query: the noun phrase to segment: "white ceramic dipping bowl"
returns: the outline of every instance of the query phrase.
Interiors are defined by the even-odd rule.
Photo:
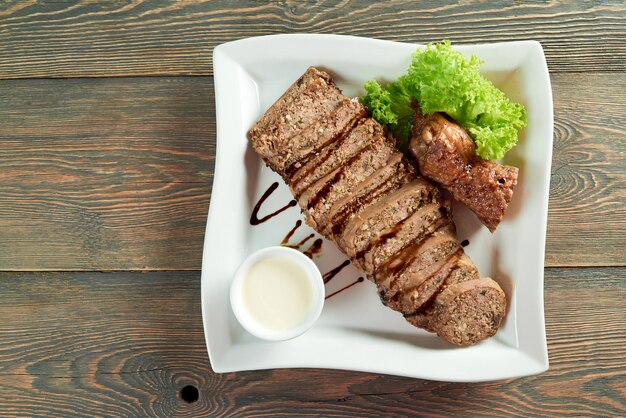
[[[247,257],[237,270],[230,287],[230,300],[232,309],[238,321],[248,332],[257,337],[265,340],[276,341],[289,340],[302,334],[313,325],[321,313],[324,304],[325,294],[323,279],[319,270],[312,260],[300,252],[294,249],[280,246],[274,246],[259,250]],[[269,258],[282,258],[296,264],[302,272],[302,277],[307,281],[311,289],[310,303],[303,319],[293,326],[286,329],[277,330],[267,326],[256,318],[252,313],[246,302],[245,291],[246,282],[251,268],[261,261]],[[279,289],[266,289],[270,291]]]

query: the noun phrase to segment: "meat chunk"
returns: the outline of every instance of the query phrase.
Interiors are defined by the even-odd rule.
[[[371,138],[384,138],[384,133],[382,127],[373,120],[374,119],[363,119],[352,129],[345,132],[334,141],[332,145],[324,148],[314,156],[305,164],[291,175],[289,179],[292,192],[298,199],[304,191],[317,181],[331,172],[345,164],[353,158],[367,146],[371,143]]]
[[[376,205],[368,208],[350,220],[346,226],[342,237],[338,242],[345,248],[350,256],[357,256],[369,242],[377,238],[398,223],[407,218],[420,207],[432,201],[438,193],[437,189],[422,178],[417,178],[400,189],[388,194]]]
[[[394,146],[383,137],[375,140],[344,165],[330,173],[311,186],[300,198],[299,202],[305,214],[307,223],[312,227],[320,232],[326,228],[333,205],[373,174],[386,165],[388,161],[396,152]]]
[[[395,151],[389,159],[386,164],[365,179],[333,204],[330,211],[323,229],[323,233],[337,241],[348,221],[360,212],[377,203],[389,193],[400,188],[416,177],[416,171],[411,163],[407,161],[401,153]]]
[[[490,278],[483,278],[464,281],[450,285],[438,294],[431,309],[427,315],[408,316],[407,320],[415,325],[432,331],[451,343],[462,346],[472,345],[494,335],[500,326],[506,311],[506,296],[498,284]]]
[[[475,144],[466,130],[440,113],[424,115],[416,105],[412,137],[409,149],[413,157],[418,161],[421,174],[438,183],[477,215],[480,221],[493,233],[501,221],[512,197],[517,182],[518,168],[502,165],[492,161],[483,160],[475,155]]]
[[[450,221],[439,227],[431,226],[411,245],[398,252],[393,258],[376,272],[374,276],[382,301],[388,306],[406,315],[415,314],[437,292],[454,266],[462,250],[456,238],[454,226]]]
[[[344,96],[326,73],[310,68],[270,108],[247,134],[254,148],[270,167],[284,177],[290,165],[297,164],[299,160],[322,147],[334,139],[354,121],[367,115],[364,109],[357,101],[351,100]],[[319,119],[320,114],[327,116]]]
[[[365,117],[365,110],[358,102],[343,96],[326,73],[310,68],[266,113],[249,132],[251,144],[261,157],[284,178],[296,198],[309,225],[336,244],[367,277],[376,284],[383,303],[402,314],[413,324],[434,332],[456,344],[470,344],[493,334],[483,324],[483,318],[491,313],[494,319],[496,310],[488,311],[482,293],[489,294],[486,301],[497,301],[498,287],[480,280],[476,267],[464,253],[457,239],[450,209],[450,201],[444,198],[434,185],[418,174],[413,162],[398,151],[394,139],[386,135],[382,126],[373,119]],[[464,330],[468,327],[463,318],[471,322],[472,337]],[[470,316],[473,302],[477,307],[476,316]],[[471,282],[476,285],[462,287]]]

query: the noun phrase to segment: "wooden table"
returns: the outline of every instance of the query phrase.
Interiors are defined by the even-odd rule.
[[[84,2],[8,0],[0,5],[0,342],[0,416],[151,416],[316,415],[395,416],[414,415],[626,416],[626,210],[626,127],[626,8],[623,2],[523,2],[467,3],[350,1],[265,3],[253,1],[205,2],[124,1]],[[324,370],[276,370],[222,374],[213,373],[207,357],[200,313],[200,275],[202,244],[213,175],[215,148],[215,117],[211,54],[214,45],[244,37],[289,32],[349,34],[410,42],[426,42],[448,38],[459,44],[534,39],[543,44],[552,78],[555,124],[545,277],[545,306],[551,370],[539,376],[481,384],[454,384],[355,372]]]

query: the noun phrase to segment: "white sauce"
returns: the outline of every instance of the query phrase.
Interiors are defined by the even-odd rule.
[[[286,257],[270,257],[258,261],[249,269],[243,283],[243,303],[250,314],[261,325],[273,331],[283,331],[293,328],[303,322],[309,313],[313,299],[313,288],[307,277],[307,273],[298,264]]]

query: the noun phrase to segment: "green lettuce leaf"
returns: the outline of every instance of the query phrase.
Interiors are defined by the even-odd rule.
[[[365,87],[367,94],[360,99],[376,120],[385,125],[399,138],[401,147],[406,148],[411,132],[413,110],[410,102],[416,99],[425,114],[444,112],[468,130],[477,145],[476,154],[485,159],[499,159],[517,143],[518,130],[526,126],[527,120],[525,108],[521,105],[510,101],[506,95],[480,74],[481,60],[475,56],[468,59],[458,52],[452,50],[450,42],[444,41],[437,44],[430,44],[424,49],[418,50],[414,53],[407,74],[394,81],[382,86],[377,81],[367,81]]]

